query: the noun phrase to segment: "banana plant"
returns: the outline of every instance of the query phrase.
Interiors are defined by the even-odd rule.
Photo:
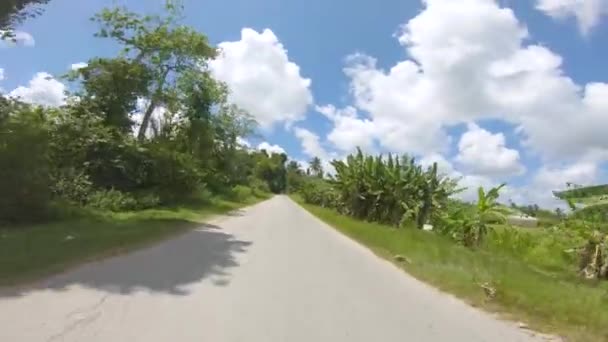
[[[337,172],[331,181],[342,207],[341,211],[357,218],[391,224],[399,226],[408,222],[412,222],[421,227],[433,219],[435,214],[455,191],[456,187],[455,181],[439,175],[435,164],[425,171],[414,159],[408,156],[395,157],[389,153],[388,157],[366,155],[360,149],[355,154],[348,156],[345,161],[333,161],[332,164]]]
[[[486,192],[481,186],[478,190],[478,199],[476,207],[477,211],[474,220],[463,227],[463,241],[466,246],[471,247],[476,247],[480,245],[487,235],[490,228],[489,221],[493,220],[506,221],[506,217],[504,211],[500,209],[499,203],[497,201],[500,195],[500,190],[507,185],[503,183],[500,186],[492,188]]]

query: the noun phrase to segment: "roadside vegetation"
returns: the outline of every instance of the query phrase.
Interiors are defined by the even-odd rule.
[[[514,209],[498,203],[502,186],[491,189],[479,189],[476,203],[467,203],[454,199],[459,190],[458,181],[438,173],[436,164],[424,169],[408,156],[369,156],[360,151],[343,161],[334,161],[335,174],[329,175],[319,172],[288,167],[288,187],[294,199],[319,218],[393,262],[418,278],[466,300],[471,304],[501,313],[505,317],[524,322],[533,328],[566,337],[570,341],[604,341],[608,339],[608,284],[607,279],[608,257],[605,220],[599,215],[580,217],[585,208],[555,213],[537,208],[535,212],[547,222],[534,229],[508,225],[507,217]]]
[[[115,57],[91,58],[84,67],[66,73],[64,77],[71,85],[65,104],[57,108],[27,104],[16,98],[0,96],[0,256],[0,284],[55,269],[76,261],[159,238],[181,229],[189,222],[198,222],[201,213],[223,212],[284,191],[286,186],[286,155],[251,150],[239,144],[239,139],[255,132],[256,124],[247,112],[228,103],[228,87],[213,78],[206,66],[219,52],[209,44],[206,36],[180,23],[182,8],[168,0],[165,13],[157,16],[144,16],[120,7],[105,9],[92,19],[99,27],[97,38],[116,42],[122,49]]]

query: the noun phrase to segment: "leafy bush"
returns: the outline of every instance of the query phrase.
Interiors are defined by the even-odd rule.
[[[159,196],[153,193],[147,193],[143,194],[140,194],[135,197],[137,204],[137,208],[135,208],[139,210],[142,209],[147,209],[156,207],[160,205],[161,203]]]
[[[253,190],[249,187],[241,185],[237,185],[231,189],[231,194],[230,198],[238,202],[244,202],[251,198],[253,195]]]
[[[601,203],[603,204],[591,205],[587,207],[583,208],[577,210],[572,213],[571,217],[575,219],[584,220],[599,223],[608,223],[608,203]]]
[[[202,181],[204,176],[195,158],[190,155],[170,150],[157,146],[151,146],[148,150],[149,156],[149,167],[147,177],[145,180],[145,186],[153,190],[159,195],[161,202],[165,204],[174,203],[179,201],[192,199],[196,194],[204,188]]]
[[[311,177],[305,181],[300,191],[303,198],[307,203],[317,205],[323,207],[336,209],[340,210],[341,208],[339,201],[339,195],[331,185],[325,180],[315,177]]]
[[[52,189],[54,197],[76,204],[82,205],[87,203],[90,195],[93,191],[93,185],[88,176],[84,172],[83,170],[77,170],[73,168],[68,168],[60,170],[56,170],[53,176]]]
[[[270,187],[269,187],[268,183],[255,177],[250,177],[248,182],[250,186],[256,193],[265,194],[271,193]]]
[[[88,199],[88,206],[95,209],[114,211],[116,212],[133,210],[137,209],[137,201],[132,195],[113,189],[108,190],[100,190],[92,193]]]
[[[0,222],[8,223],[22,221],[32,221],[45,219],[49,214],[49,205],[51,198],[50,187],[51,183],[48,144],[48,132],[42,109],[33,109],[14,104],[9,108],[14,110],[11,115],[0,115],[4,119],[0,121],[0,170],[0,188],[3,192],[0,196]]]

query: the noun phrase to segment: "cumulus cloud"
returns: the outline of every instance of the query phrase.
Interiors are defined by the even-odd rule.
[[[455,179],[459,180],[458,187],[464,190],[455,195],[456,198],[469,202],[477,200],[477,196],[478,188],[481,187],[488,189],[499,185],[495,180],[490,177],[483,175],[471,173],[466,174],[456,169],[452,162],[442,155],[437,153],[432,153],[418,160],[418,163],[424,167],[429,167],[436,163],[438,167],[438,172],[443,175]]]
[[[268,154],[286,154],[286,152],[281,146],[274,144],[276,145],[271,144],[267,142],[263,142],[258,145],[257,149],[261,151],[261,150],[265,150]]]
[[[507,148],[504,133],[499,133],[493,134],[473,123],[468,123],[468,131],[463,134],[458,145],[459,153],[456,158],[456,161],[469,171],[476,174],[490,176],[509,176],[521,174],[526,170],[520,161],[519,151]]]
[[[322,162],[322,166],[325,172],[331,174],[335,174],[335,170],[330,162],[336,159],[342,159],[333,151],[328,151],[322,144],[320,137],[316,134],[306,129],[295,127],[294,130],[295,135],[300,141],[302,150],[305,155],[310,158],[318,157]],[[309,163],[302,163],[303,165],[307,165]]]
[[[315,157],[319,157],[320,159],[327,160],[330,158],[330,155],[321,144],[320,137],[316,134],[308,130],[299,127],[295,127],[294,130],[295,136],[300,140],[302,148],[304,154],[311,158]]]
[[[426,156],[417,161],[420,165],[426,168],[431,166],[435,163],[437,163],[438,171],[441,174],[453,177],[459,177],[462,175],[456,172],[452,163],[448,160],[442,155],[437,153],[433,153]]]
[[[70,69],[75,71],[76,70],[82,69],[87,67],[88,65],[88,63],[84,62],[79,62],[81,63],[77,63],[71,64]]]
[[[251,147],[251,143],[245,139],[241,137],[237,137],[236,140],[237,144],[247,149],[250,149]]]
[[[51,75],[45,72],[39,72],[29,82],[28,86],[20,86],[9,93],[9,97],[15,98],[27,103],[28,103],[52,107],[56,107],[65,104],[65,94],[66,88],[64,84],[58,81]]]
[[[360,54],[349,57],[344,71],[349,78],[355,107],[370,114],[369,124],[380,145],[388,150],[423,155],[446,152],[451,140],[446,129],[452,125],[487,119],[499,119],[515,125],[524,145],[548,159],[575,159],[592,151],[597,156],[606,156],[608,152],[608,135],[603,131],[608,125],[608,83],[595,83],[580,85],[563,74],[561,57],[544,46],[527,44],[528,30],[518,20],[511,9],[499,7],[494,0],[425,0],[424,10],[406,23],[397,38],[410,58],[399,62],[387,70],[380,69],[375,58]]]
[[[246,28],[241,31],[241,39],[237,41],[220,43],[221,55],[216,59],[209,63],[209,67],[214,76],[228,85],[230,89],[230,100],[252,114],[262,128],[269,129],[275,124],[280,123],[290,124],[304,118],[308,106],[313,103],[313,98],[310,90],[311,80],[301,76],[299,66],[289,60],[287,51],[273,32],[267,29],[259,33],[252,29]]]
[[[372,150],[374,143],[376,129],[374,123],[367,119],[360,118],[357,111],[354,107],[350,106],[342,109],[338,109],[332,105],[325,106],[317,106],[316,110],[334,123],[333,129],[328,135],[326,139],[338,149],[345,152],[351,152],[359,147],[367,151]]]
[[[577,20],[580,31],[584,34],[588,34],[594,27],[598,25],[602,17],[603,16],[608,14],[608,0],[537,0],[536,5],[537,9],[552,17],[561,19],[573,17]]]
[[[505,196],[517,203],[522,204],[537,204],[542,207],[547,208],[565,207],[565,203],[561,200],[553,197],[553,191],[565,190],[568,183],[583,185],[592,185],[598,181],[600,172],[598,165],[593,162],[582,160],[574,163],[541,167],[536,173],[530,182],[526,186],[510,188]]]

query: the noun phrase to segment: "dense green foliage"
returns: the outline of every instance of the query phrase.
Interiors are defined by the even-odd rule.
[[[365,155],[360,149],[356,154],[348,156],[345,161],[332,161],[336,173],[327,180],[322,180],[315,171],[305,182],[301,191],[304,198],[308,203],[334,208],[343,213],[361,219],[395,225],[402,225],[407,222],[414,222],[418,228],[437,221],[442,210],[446,208],[449,197],[457,191],[457,182],[437,173],[437,164],[426,169],[416,164],[414,159],[404,156],[400,158],[390,155],[386,158]]]
[[[486,237],[491,229],[490,223],[504,223],[506,220],[505,214],[501,209],[498,203],[499,192],[506,185],[503,184],[498,187],[493,188],[486,192],[483,188],[478,188],[478,200],[472,210],[464,206],[453,205],[449,206],[437,224],[437,230],[452,237],[457,241],[468,247],[478,247],[485,241]]]
[[[216,49],[209,45],[205,36],[179,23],[180,8],[168,1],[166,16],[144,16],[119,8],[104,10],[93,19],[101,26],[97,37],[114,40],[125,48],[114,58],[92,58],[86,67],[72,72],[66,76],[77,90],[68,96],[67,103],[59,108],[40,107],[1,97],[0,112],[0,185],[3,195],[0,201],[0,223],[15,223],[46,220],[58,215],[56,208],[70,206],[78,208],[87,207],[113,211],[136,210],[209,198],[212,194],[243,199],[254,192],[283,192],[286,188],[286,156],[245,150],[237,142],[237,138],[251,134],[256,124],[246,112],[228,103],[226,86],[212,77],[205,64],[216,55]]]
[[[605,227],[598,225],[596,207],[585,208],[575,211],[567,216],[561,211],[555,213],[533,206],[529,206],[541,223],[542,231],[547,233],[541,241],[531,239],[529,234],[521,234],[519,230],[505,225],[507,216],[520,207],[513,205],[509,208],[498,203],[500,191],[504,185],[487,190],[479,188],[477,202],[473,204],[456,200],[451,196],[459,191],[457,181],[438,174],[436,164],[425,169],[406,156],[399,158],[366,155],[359,150],[356,154],[348,156],[345,161],[332,161],[336,174],[323,178],[314,172],[304,173],[296,163],[288,167],[289,192],[298,192],[305,203],[335,210],[340,213],[362,220],[387,224],[397,227],[429,228],[466,247],[479,249],[489,245],[499,246],[498,250],[519,253],[542,268],[552,270],[558,266],[562,272],[574,275],[576,271],[587,279],[608,279],[608,240]],[[495,231],[497,225],[503,228]]]
[[[17,24],[23,22],[26,18],[36,16],[42,12],[40,5],[47,4],[50,0],[2,0],[0,3],[0,30],[6,32],[0,32],[0,37],[6,35],[10,37],[13,27]]]

